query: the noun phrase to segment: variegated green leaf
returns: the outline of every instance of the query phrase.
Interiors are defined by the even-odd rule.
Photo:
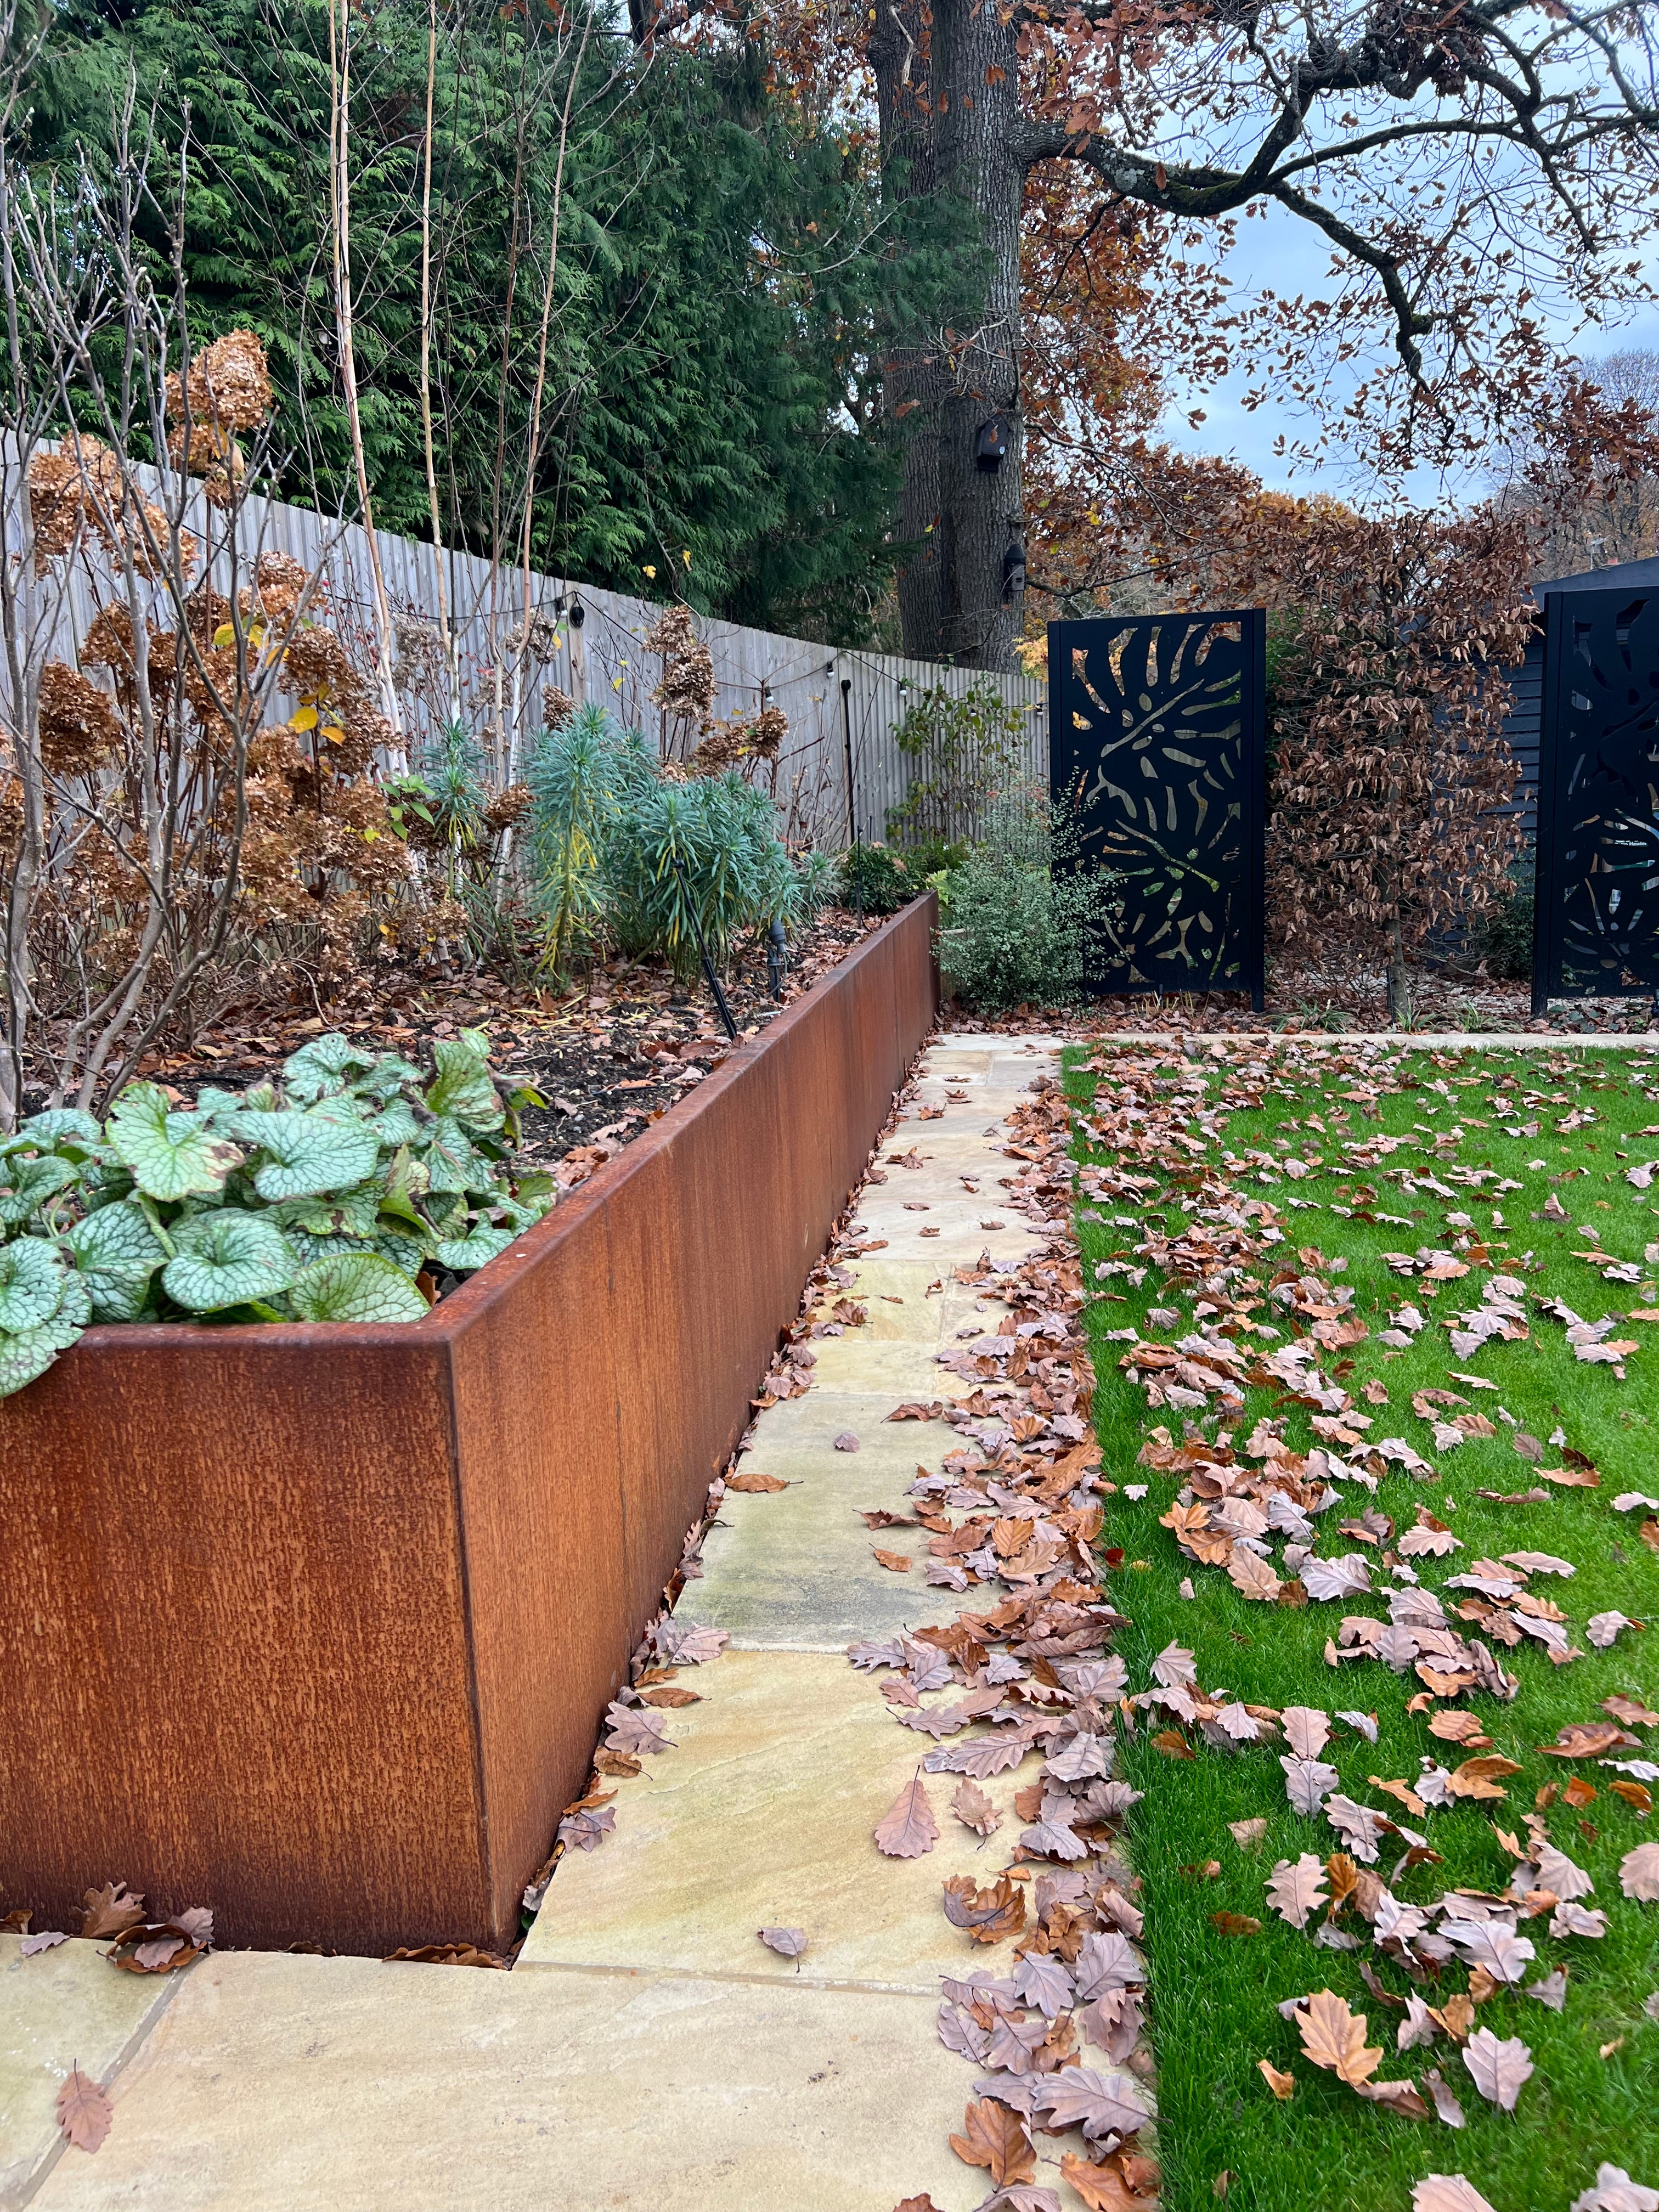
[[[164,1092],[150,1083],[128,1085],[112,1110],[106,1133],[118,1158],[131,1168],[139,1188],[159,1200],[175,1200],[192,1194],[216,1194],[242,1157],[236,1146],[211,1133],[193,1113],[173,1110]]]
[[[210,1313],[273,1297],[286,1290],[299,1273],[299,1261],[280,1231],[269,1220],[258,1214],[226,1212],[196,1216],[175,1227],[177,1253],[162,1271],[162,1285],[171,1298],[193,1312]]]
[[[96,1320],[130,1322],[137,1318],[148,1302],[151,1278],[168,1256],[140,1206],[128,1199],[99,1208],[67,1232],[64,1241],[74,1255]]]
[[[14,1158],[0,1170],[0,1222],[14,1228],[28,1220],[47,1200],[78,1180],[76,1164],[67,1159],[50,1155],[27,1159]]]
[[[374,1254],[355,1252],[319,1261],[305,1270],[290,1287],[289,1304],[297,1318],[311,1322],[398,1322],[422,1319],[428,1310],[425,1297],[411,1279],[388,1261]]]
[[[491,1081],[489,1070],[489,1039],[482,1030],[465,1030],[458,1039],[436,1041],[433,1050],[438,1073],[425,1094],[425,1103],[436,1116],[452,1118],[473,1133],[488,1133],[501,1129],[505,1119],[505,1110]]]
[[[67,1277],[62,1254],[54,1245],[40,1238],[21,1237],[0,1249],[0,1328],[14,1335],[40,1328],[58,1312],[62,1303]]]
[[[228,1124],[237,1136],[264,1155],[253,1174],[254,1187],[260,1197],[270,1203],[349,1189],[374,1171],[380,1152],[375,1134],[358,1121],[316,1113],[243,1112]]]
[[[481,1224],[463,1238],[443,1240],[437,1245],[435,1256],[441,1266],[457,1273],[477,1271],[515,1240],[517,1232],[509,1229],[497,1229]]]

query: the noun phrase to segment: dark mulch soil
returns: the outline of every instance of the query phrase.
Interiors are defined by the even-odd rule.
[[[291,1018],[223,1022],[199,1035],[190,1051],[149,1057],[139,1073],[189,1098],[206,1083],[237,1090],[276,1073],[284,1057],[328,1029],[429,1066],[432,1043],[466,1028],[482,1029],[492,1038],[492,1064],[504,1088],[526,1086],[547,1102],[522,1113],[520,1158],[547,1168],[569,1159],[572,1182],[643,1129],[704,1077],[731,1048],[702,975],[687,992],[661,963],[617,961],[593,971],[581,988],[561,998],[542,989],[516,990],[491,976],[471,975],[447,982],[393,970],[386,978],[376,1020],[296,1006]],[[781,1000],[770,996],[764,945],[739,947],[722,982],[739,1035],[754,1036],[878,924],[831,908],[788,947]]]

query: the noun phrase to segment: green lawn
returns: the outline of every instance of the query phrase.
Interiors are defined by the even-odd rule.
[[[1414,1780],[1426,1753],[1452,1768],[1466,1755],[1406,1708],[1422,1684],[1369,1659],[1329,1667],[1322,1656],[1344,1613],[1387,1613],[1376,1595],[1291,1608],[1244,1600],[1221,1570],[1188,1559],[1161,1522],[1181,1480],[1134,1464],[1152,1425],[1183,1425],[1122,1375],[1114,1328],[1172,1342],[1194,1327],[1191,1299],[1150,1270],[1143,1285],[1094,1272],[1100,1261],[1135,1261],[1140,1210],[1132,1200],[1079,1200],[1085,1286],[1103,1293],[1088,1310],[1100,1382],[1094,1415],[1111,1482],[1101,1542],[1126,1554],[1109,1587],[1131,1623],[1116,1641],[1138,1692],[1157,1653],[1174,1640],[1195,1653],[1199,1683],[1251,1703],[1375,1712],[1378,1744],[1339,1726],[1326,1752],[1346,1794],[1423,1832],[1445,1861],[1404,1875],[1400,1896],[1420,1905],[1454,1887],[1501,1891],[1512,1867],[1492,1826],[1518,1832],[1539,1790],[1580,1773],[1597,1791],[1588,1807],[1548,1806],[1549,1839],[1589,1870],[1612,1926],[1602,1940],[1549,1937],[1547,1917],[1522,1923],[1539,1955],[1527,1978],[1569,1967],[1565,2010],[1502,1990],[1480,2008],[1479,2024],[1529,2045],[1535,2069],[1512,2117],[1487,2106],[1447,2044],[1395,2055],[1395,2013],[1364,1989],[1362,1960],[1401,1997],[1413,1986],[1369,1942],[1356,1953],[1320,1948],[1272,1915],[1263,1887],[1277,1860],[1339,1849],[1336,1832],[1286,1804],[1278,1739],[1229,1754],[1203,1743],[1185,1760],[1153,1748],[1156,1715],[1124,1748],[1120,1768],[1146,1795],[1132,1816],[1132,1854],[1143,1881],[1161,2112],[1158,2148],[1172,2212],[1212,2206],[1224,2171],[1229,2212],[1407,2212],[1415,2179],[1462,2172],[1500,2212],[1565,2212],[1605,2159],[1659,2186],[1659,2025],[1643,2008],[1659,1984],[1659,1907],[1620,1895],[1620,1859],[1659,1829],[1609,1790],[1610,1771],[1540,1756],[1562,1724],[1601,1719],[1601,1701],[1616,1691],[1659,1704],[1659,1559],[1639,1535],[1645,1514],[1613,1510],[1621,1491],[1659,1495],[1659,1324],[1622,1323],[1614,1335],[1640,1340],[1626,1376],[1574,1360],[1562,1322],[1532,1310],[1535,1296],[1559,1297],[1587,1321],[1659,1303],[1659,1270],[1643,1262],[1659,1208],[1626,1182],[1626,1167],[1659,1157],[1659,1056],[1562,1052],[1362,1054],[1339,1042],[1274,1048],[1274,1079],[1255,1092],[1230,1073],[1237,1061],[1168,1053],[1139,1097],[1168,1101],[1184,1082],[1192,1162],[1278,1208],[1286,1242],[1273,1255],[1331,1284],[1351,1283],[1369,1334],[1340,1379],[1379,1436],[1403,1437],[1437,1469],[1426,1485],[1392,1468],[1372,1500],[1353,1487],[1319,1528],[1321,1556],[1361,1549],[1334,1525],[1370,1502],[1406,1528],[1424,1503],[1462,1539],[1462,1551],[1412,1561],[1426,1588],[1507,1551],[1540,1550],[1574,1562],[1576,1576],[1534,1583],[1566,1612],[1584,1657],[1559,1668],[1530,1640],[1496,1654],[1521,1683],[1514,1703],[1468,1696],[1499,1752],[1521,1763],[1504,1802],[1407,1813],[1369,1778]],[[1328,1986],[1367,2015],[1385,2078],[1441,2068],[1468,2116],[1462,2131],[1378,2111],[1308,2063],[1276,2002]],[[1493,1271],[1524,1274],[1530,1338],[1455,1355],[1442,1316],[1474,1306]],[[1498,1407],[1539,1441],[1558,1431],[1600,1471],[1596,1490],[1541,1486]],[[1078,1155],[1152,1176],[1145,1206],[1171,1236],[1188,1224],[1196,1173],[1179,1189],[1159,1164],[1093,1148],[1080,1138]],[[1425,1387],[1457,1391],[1498,1433],[1441,1450],[1410,1399]],[[1483,1237],[1489,1259],[1439,1285],[1393,1273],[1380,1255],[1452,1244]],[[1252,1388],[1235,1430],[1241,1443],[1260,1416],[1287,1413],[1286,1442],[1299,1451],[1316,1442],[1307,1410]],[[1342,1173],[1339,1146],[1386,1133],[1416,1141],[1370,1168]],[[1613,1608],[1656,1624],[1599,1650],[1583,1635],[1588,1616]],[[1377,1335],[1407,1301],[1428,1322],[1409,1349],[1392,1353]],[[1242,1163],[1252,1149],[1298,1158],[1312,1172],[1274,1180]],[[1079,1048],[1067,1053],[1069,1096],[1088,1109],[1098,1082]],[[1640,1282],[1609,1283],[1577,1251],[1644,1264]],[[1490,1099],[1552,1093],[1509,1119],[1539,1133],[1505,1134]],[[1297,2076],[1291,2101],[1277,2103],[1256,2068],[1262,2057]],[[1251,1317],[1291,1334],[1289,1316],[1266,1302],[1272,1264],[1255,1266],[1263,1301]],[[1228,1938],[1211,1925],[1217,1911],[1261,1918],[1260,1935]],[[1462,1187],[1448,1170],[1487,1167],[1521,1188]],[[1266,1840],[1243,1850],[1227,1824],[1265,1814]],[[1547,1503],[1503,1505],[1475,1496],[1538,1486]],[[1405,1189],[1401,1174],[1436,1176],[1454,1194]],[[1467,1986],[1467,1970],[1452,1966],[1428,2002]],[[1110,1068],[1159,1055],[1100,1048]],[[1657,1729],[1621,1757],[1659,1759]],[[1402,1217],[1393,1223],[1345,1218],[1337,1206]],[[1449,1379],[1452,1368],[1489,1379],[1496,1392]],[[1149,1322],[1152,1307],[1178,1309],[1179,1324]],[[1553,1192],[1571,1221],[1540,1218]],[[1373,1377],[1387,1389],[1386,1406],[1360,1395]],[[1564,1448],[1545,1443],[1543,1466],[1561,1467]],[[1380,1874],[1404,1847],[1385,1838]]]

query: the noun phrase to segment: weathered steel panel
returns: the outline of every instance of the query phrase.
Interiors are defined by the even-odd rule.
[[[436,1939],[510,1943],[521,1888],[550,1848],[561,1808],[581,1789],[604,1710],[674,1570],[709,1482],[746,1425],[749,1402],[935,1012],[931,898],[905,910],[427,1320],[410,1326],[95,1328],[36,1384],[0,1405],[0,1543],[9,1601],[0,1612],[0,1900],[68,1926],[86,1887],[121,1878],[164,1908],[211,1903],[222,1942],[272,1947],[305,1941],[367,1954]]]

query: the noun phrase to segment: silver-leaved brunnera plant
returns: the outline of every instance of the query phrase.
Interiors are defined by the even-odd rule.
[[[204,1087],[188,1108],[149,1081],[129,1084],[114,1100],[106,1122],[79,1109],[55,1108],[25,1121],[0,1146],[0,1396],[33,1382],[94,1322],[408,1322],[423,1317],[445,1279],[479,1269],[546,1212],[556,1193],[550,1176],[514,1173],[509,1158],[522,1091],[504,1103],[491,1079],[483,1032],[436,1042],[433,1078],[398,1055],[368,1055],[339,1033],[319,1036],[284,1061],[282,1081],[238,1092]]]

